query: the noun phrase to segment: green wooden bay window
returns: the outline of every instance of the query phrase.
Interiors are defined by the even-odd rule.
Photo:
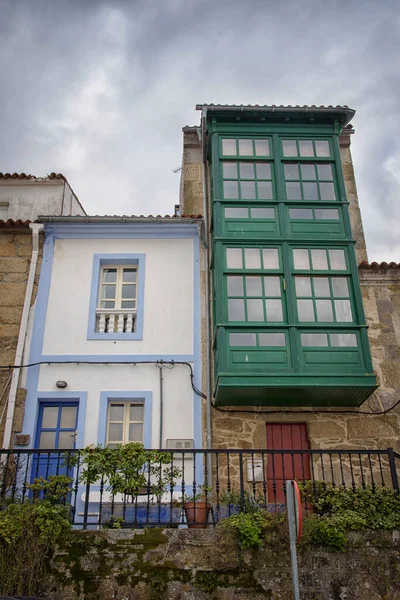
[[[295,123],[268,117],[240,122],[213,115],[208,123],[210,136],[211,228],[213,251],[212,269],[213,274],[215,405],[359,406],[376,388],[376,379],[373,373],[342,170],[338,141],[338,126],[329,121]]]

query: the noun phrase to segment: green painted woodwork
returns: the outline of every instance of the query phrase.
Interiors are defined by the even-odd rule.
[[[358,406],[377,388],[376,379],[373,373],[341,163],[338,139],[338,125],[321,117],[312,123],[305,119],[284,121],[270,115],[260,116],[215,114],[208,120],[211,194],[211,221],[214,330],[215,404],[228,405],[267,405]]]

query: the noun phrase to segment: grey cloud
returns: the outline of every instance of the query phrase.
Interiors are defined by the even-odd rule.
[[[400,243],[395,222],[399,220],[400,170],[399,116],[398,101],[400,86],[398,71],[400,23],[396,1],[354,0],[325,3],[315,0],[279,3],[265,0],[228,0],[196,2],[192,0],[102,2],[3,0],[0,4],[0,67],[2,90],[0,95],[1,149],[1,171],[29,171],[40,174],[55,170],[64,173],[90,213],[170,213],[178,199],[179,177],[172,170],[180,165],[182,145],[181,126],[200,120],[193,107],[197,102],[304,104],[348,104],[357,109],[352,147],[360,199],[371,260],[400,260]]]

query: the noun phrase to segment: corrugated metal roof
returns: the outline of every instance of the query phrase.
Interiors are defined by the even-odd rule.
[[[400,263],[393,262],[393,261],[388,263],[384,261],[380,263],[376,262],[369,263],[366,261],[364,261],[359,264],[359,268],[362,269],[381,269],[396,268],[400,268]]]

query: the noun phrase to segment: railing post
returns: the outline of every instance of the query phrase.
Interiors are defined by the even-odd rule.
[[[83,529],[85,530],[87,529],[88,521],[89,498],[90,492],[90,483],[86,483],[85,494],[84,512],[83,525]]]
[[[243,460],[243,455],[240,451],[239,454],[239,465],[240,485],[240,497],[241,507],[243,510],[244,504],[244,481]]]
[[[392,485],[394,490],[398,493],[400,492],[399,485],[399,483],[397,471],[395,457],[393,448],[388,448],[388,452],[389,464],[392,481]]]

